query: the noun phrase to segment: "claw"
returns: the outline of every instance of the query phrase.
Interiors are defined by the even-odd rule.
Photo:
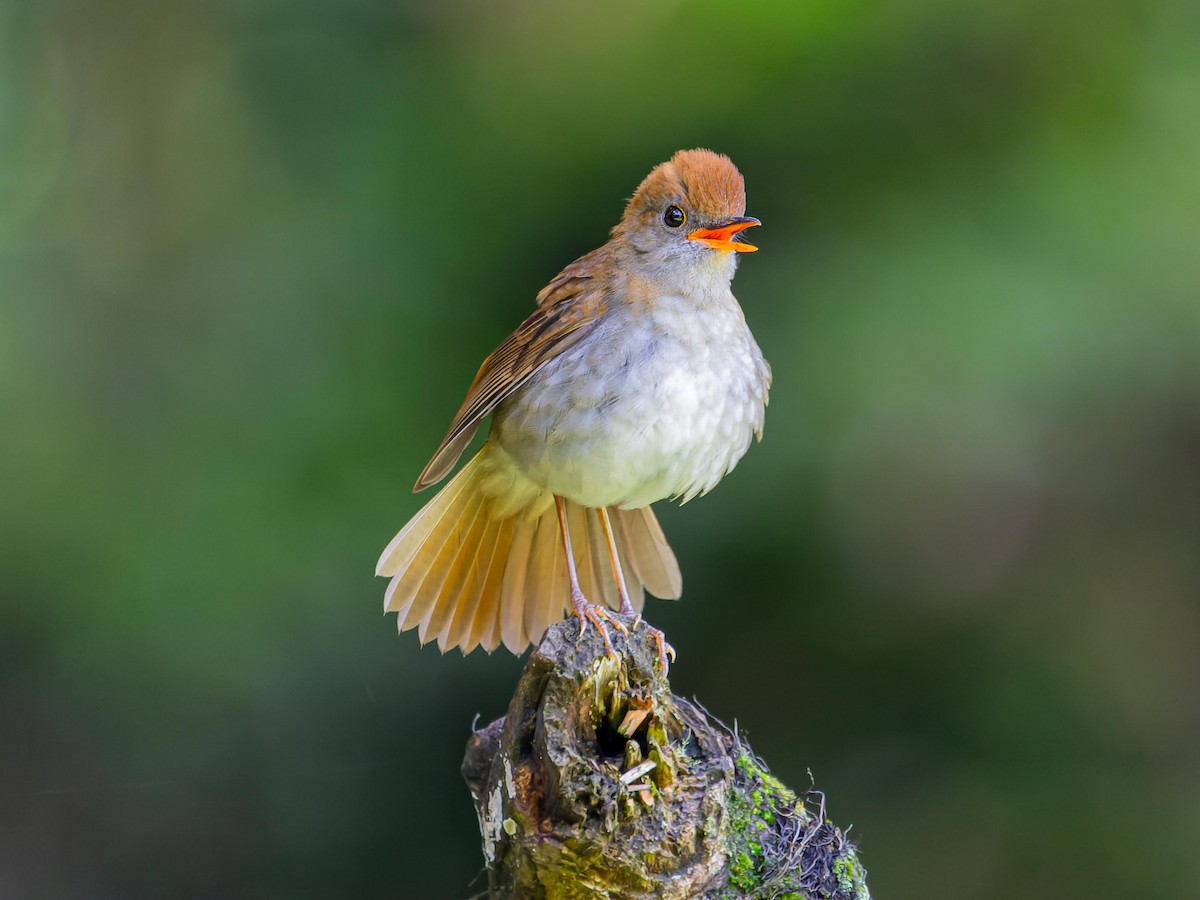
[[[672,645],[667,643],[661,630],[647,626],[651,631],[655,639],[658,652],[659,660],[665,674],[669,671],[668,656],[673,663],[676,659],[676,652]]]
[[[642,626],[651,633],[655,641],[661,666],[665,674],[669,669],[668,656],[671,662],[676,661],[676,650],[665,639],[664,632],[644,622],[640,613],[635,613],[633,619],[631,627],[635,630]]]
[[[607,609],[595,604],[594,608],[596,615],[604,619],[615,627],[624,634],[628,635],[629,631],[626,625],[617,618]]]
[[[620,660],[611,642],[607,629],[602,620],[606,619],[620,627],[625,632],[624,626],[612,619],[605,610],[589,602],[582,594],[573,592],[571,597],[573,610],[573,614],[580,619],[580,631],[579,635],[581,639],[586,628],[586,623],[590,621],[600,634],[605,647],[606,655],[615,662]]]

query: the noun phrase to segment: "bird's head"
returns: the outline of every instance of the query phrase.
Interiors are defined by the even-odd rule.
[[[613,230],[614,237],[621,238],[640,254],[648,254],[656,261],[671,262],[732,263],[732,253],[756,251],[757,247],[744,241],[740,234],[747,228],[761,224],[758,219],[745,216],[745,188],[742,176],[728,157],[708,150],[680,150],[670,160],[655,167],[638,188],[627,206],[621,221]]]

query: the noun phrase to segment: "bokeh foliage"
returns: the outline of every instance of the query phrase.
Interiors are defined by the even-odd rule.
[[[440,437],[480,359],[526,314],[536,290],[565,263],[600,243],[641,176],[681,146],[726,151],[744,171],[762,252],[743,260],[735,287],[776,375],[765,440],[709,498],[660,513],[685,571],[685,600],[649,609],[680,651],[673,685],[744,729],[781,779],[801,787],[811,767],[839,822],[852,821],[878,897],[1192,897],[1200,877],[1200,368],[1200,14],[1188,2],[690,2],[581,4],[316,0],[212,3],[54,0],[0,6],[0,762],[0,896],[466,896],[480,863],[473,811],[456,769],[473,714],[499,715],[520,664],[506,655],[441,658],[379,616],[383,585],[370,577],[376,553],[420,503],[407,489]]]

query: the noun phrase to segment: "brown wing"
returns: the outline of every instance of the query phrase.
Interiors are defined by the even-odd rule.
[[[566,269],[539,294],[537,309],[498,347],[483,362],[446,436],[417,481],[413,491],[419,491],[436,483],[448,474],[473,436],[481,420],[543,365],[575,344],[604,311],[605,293],[598,280],[583,272],[580,264],[596,254],[590,254]]]
[[[540,308],[556,305],[575,296],[589,292],[598,280],[594,274],[606,270],[611,250],[607,244],[570,263],[542,289],[537,296],[537,304]]]

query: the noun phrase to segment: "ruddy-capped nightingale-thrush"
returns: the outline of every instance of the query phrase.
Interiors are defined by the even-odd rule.
[[[643,590],[671,600],[681,596],[680,569],[649,505],[664,498],[690,499],[713,488],[761,435],[771,373],[730,289],[739,253],[756,250],[740,234],[760,221],[746,216],[744,179],[728,157],[700,148],[679,152],[651,172],[636,191],[606,244],[569,265],[537,294],[537,309],[483,362],[443,442],[414,485],[418,492],[448,475],[484,417],[492,415],[490,434],[480,451],[393,539],[380,556],[376,574],[390,577],[384,610],[397,612],[400,631],[416,627],[422,643],[436,638],[440,648],[495,649],[501,642],[518,654],[570,608],[581,624],[593,622],[613,655],[605,620],[624,631],[626,626],[607,609],[634,617],[643,608]],[[662,633],[653,629],[665,668]]]

